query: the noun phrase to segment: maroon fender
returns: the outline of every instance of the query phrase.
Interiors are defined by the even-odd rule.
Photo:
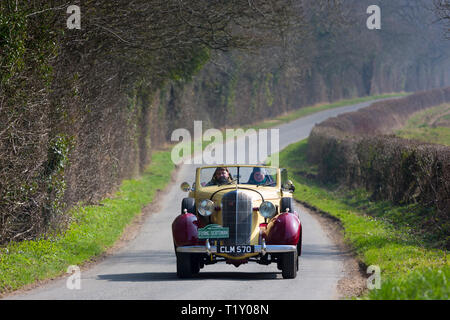
[[[300,237],[301,229],[301,224],[299,219],[296,214],[288,213],[283,213],[273,218],[268,224],[267,228],[264,233],[264,238],[266,239],[266,243],[272,245],[297,245]]]
[[[172,224],[172,229],[173,239],[176,246],[182,246],[197,245],[204,244],[204,240],[198,240],[198,221],[196,215],[189,213],[185,213],[187,214],[182,214],[176,217]]]

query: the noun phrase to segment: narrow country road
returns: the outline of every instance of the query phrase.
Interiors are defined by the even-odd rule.
[[[192,182],[194,177],[193,165],[182,165],[179,170],[174,184],[169,187],[168,191],[160,201],[159,210],[149,215],[143,223],[137,236],[114,254],[81,273],[81,290],[69,290],[66,286],[67,277],[60,278],[32,290],[8,296],[7,299],[167,299],[236,299],[245,300],[268,299],[338,299],[337,283],[344,275],[343,257],[336,244],[329,239],[316,218],[298,209],[303,226],[303,247],[297,278],[290,280],[283,279],[275,264],[264,266],[253,263],[249,263],[236,268],[232,265],[218,264],[205,266],[195,278],[179,280],[176,276],[176,263],[171,234],[171,224],[175,216],[179,214],[181,199],[187,195],[178,188],[183,181]],[[281,149],[292,143],[307,137],[315,124],[340,113],[352,111],[368,106],[371,102],[367,102],[321,112],[302,118],[279,127]]]

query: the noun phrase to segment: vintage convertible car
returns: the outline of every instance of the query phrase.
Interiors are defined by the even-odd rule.
[[[295,278],[298,270],[298,258],[301,254],[302,228],[298,214],[294,211],[292,196],[294,187],[291,181],[287,179],[287,170],[266,166],[235,165],[231,166],[209,166],[197,168],[195,181],[191,186],[186,182],[181,185],[182,191],[189,192],[189,196],[182,200],[181,212],[172,223],[172,231],[177,263],[177,277],[186,278],[196,274],[206,265],[224,261],[237,267],[250,261],[265,265],[276,263],[284,278]],[[216,178],[221,172],[225,177]]]

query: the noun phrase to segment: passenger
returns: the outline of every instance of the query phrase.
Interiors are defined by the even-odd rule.
[[[265,168],[259,167],[254,167],[249,179],[247,183],[249,184],[262,185],[272,185],[274,182],[271,176],[266,172]]]

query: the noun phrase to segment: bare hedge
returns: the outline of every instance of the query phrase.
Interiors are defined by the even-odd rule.
[[[404,139],[388,134],[393,128],[400,127],[413,112],[450,101],[450,87],[414,94],[404,98],[374,103],[370,106],[359,111],[345,114],[328,120],[315,126],[309,138],[308,149],[308,161],[318,164],[318,178],[325,183],[338,183],[352,188],[363,187],[371,192],[374,200],[389,200],[398,204],[419,203],[424,206],[436,209],[435,221],[439,221],[440,227],[447,236],[447,245],[449,240],[450,220],[450,147]]]
[[[381,134],[390,132],[394,129],[401,127],[410,116],[416,112],[430,107],[439,105],[450,101],[450,87],[443,89],[436,89],[428,91],[420,92],[407,96],[403,98],[377,102],[366,108],[353,112],[342,114],[337,117],[331,118],[323,122],[315,127],[322,127],[333,128],[348,134],[358,135],[361,134]]]

